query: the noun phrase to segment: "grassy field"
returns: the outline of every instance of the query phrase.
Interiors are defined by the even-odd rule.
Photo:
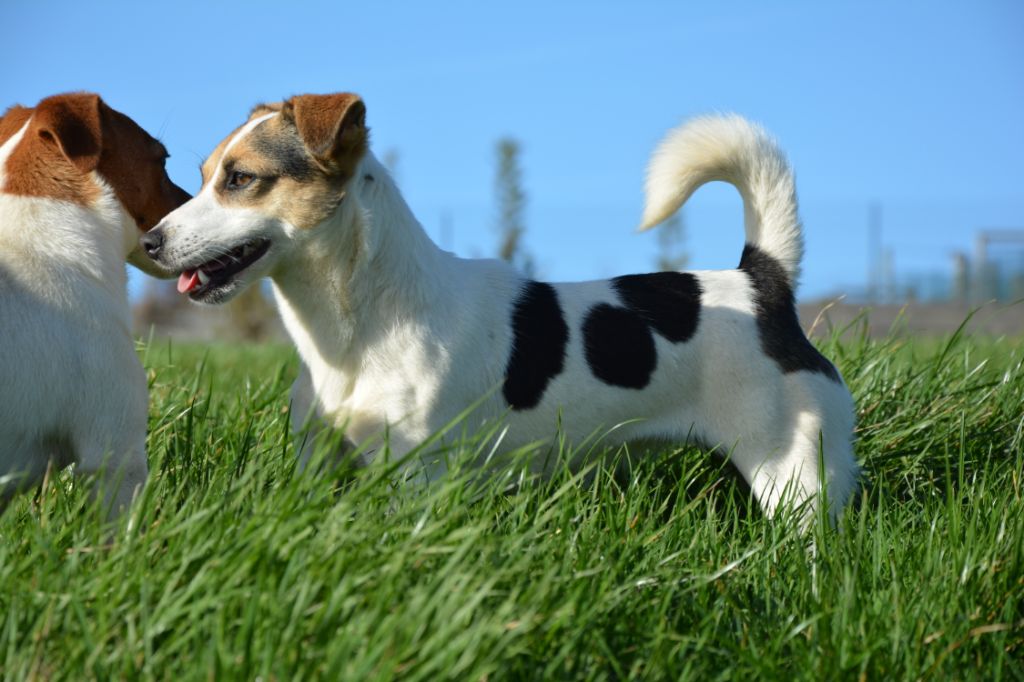
[[[395,487],[387,466],[369,467],[345,482],[296,473],[288,430],[287,391],[297,363],[287,347],[142,347],[151,378],[150,485],[110,539],[82,490],[67,474],[51,478],[38,496],[22,495],[0,519],[0,675],[5,679],[461,679],[998,679],[1024,679],[1024,353],[1011,341],[924,343],[825,341],[859,401],[858,453],[867,474],[862,494],[835,530],[821,524],[812,531],[816,554],[788,522],[768,522],[754,509],[729,468],[693,449],[665,450],[636,463],[628,474],[595,456],[590,486],[567,470],[546,481],[520,479],[521,461],[481,482],[458,463],[490,444],[487,432],[452,451],[453,473],[438,485]],[[637,450],[622,449],[607,456],[620,462],[639,459]]]

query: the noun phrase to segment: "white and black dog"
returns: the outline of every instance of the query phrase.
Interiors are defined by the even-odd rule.
[[[803,251],[793,176],[782,153],[764,131],[738,117],[701,118],[672,131],[652,157],[643,228],[658,224],[676,211],[698,186],[717,179],[737,186],[745,206],[746,245],[737,270],[634,274],[609,280],[552,284],[529,280],[502,261],[461,259],[438,248],[426,235],[386,171],[369,150],[364,104],[357,95],[298,95],[282,103],[261,106],[204,161],[202,191],[142,238],[148,254],[164,267],[181,273],[178,289],[200,303],[222,303],[260,277],[270,276],[283,319],[304,363],[292,393],[294,427],[302,429],[308,417],[344,432],[355,443],[388,434],[392,453],[407,452],[491,391],[477,414],[488,418],[506,413],[508,429],[502,447],[511,448],[552,436],[559,427],[571,443],[617,423],[611,437],[620,441],[647,438],[696,442],[721,448],[747,480],[763,509],[771,515],[785,498],[814,509],[825,481],[832,516],[848,502],[859,475],[851,445],[854,416],[852,398],[835,367],[814,349],[798,325],[793,292]]]

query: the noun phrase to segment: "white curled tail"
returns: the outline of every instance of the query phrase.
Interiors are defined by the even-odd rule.
[[[761,127],[735,115],[699,117],[671,131],[658,146],[650,161],[646,183],[646,204],[640,230],[646,230],[664,221],[677,211],[699,186],[712,181],[724,181],[736,186],[743,199],[746,242],[774,258],[789,276],[791,286],[795,288],[803,252],[802,230],[798,215],[794,178],[786,158],[776,143]]]

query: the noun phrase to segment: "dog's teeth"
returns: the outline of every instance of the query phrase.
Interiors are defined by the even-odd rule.
[[[197,273],[200,284],[204,286],[209,282],[210,278],[208,274],[202,270],[199,270]]]

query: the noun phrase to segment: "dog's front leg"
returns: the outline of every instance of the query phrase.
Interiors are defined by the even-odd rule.
[[[102,509],[108,521],[113,521],[129,508],[134,499],[141,491],[148,477],[148,465],[145,447],[144,426],[142,436],[133,439],[131,443],[117,442],[110,445],[96,441],[77,444],[75,448],[78,454],[77,459],[76,473],[83,476],[96,475],[91,492],[92,497],[100,499]]]
[[[304,364],[291,390],[290,403],[290,420],[298,458],[298,469],[301,473],[306,470],[312,460],[318,463],[317,469],[335,469],[345,461],[346,456],[354,449],[352,443],[339,431],[321,417],[316,408],[316,399],[310,374]]]

